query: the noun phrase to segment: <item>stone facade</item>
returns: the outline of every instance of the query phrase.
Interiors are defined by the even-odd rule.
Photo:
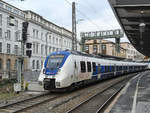
[[[97,54],[102,54],[107,55],[120,57],[125,58],[126,56],[126,49],[120,47],[120,52],[117,52],[116,50],[115,43],[107,40],[100,40],[102,41],[98,40],[88,40],[90,41],[86,41],[85,51],[90,54],[94,54],[92,53]]]
[[[17,71],[18,69],[17,68],[17,64],[18,56],[10,54],[8,54],[0,53],[0,78],[9,78],[7,77],[12,78],[16,78]],[[22,71],[26,71],[27,69],[27,58],[28,57],[24,58],[24,70]]]
[[[119,44],[121,45],[120,46],[125,49],[127,49],[126,58],[134,60],[143,60],[144,59],[144,55],[143,55],[136,50],[132,45],[131,43],[127,42],[123,42]]]
[[[16,62],[17,58],[21,55],[21,48],[22,32],[22,24],[23,22],[27,22],[29,23],[27,31],[28,35],[27,40],[27,42],[32,43],[32,56],[29,58],[25,55],[24,64],[24,70],[28,70],[32,71],[36,70],[40,71],[43,65],[45,59],[47,55],[49,55],[51,52],[56,51],[68,49],[70,50],[72,47],[72,32],[49,21],[44,18],[38,14],[34,12],[30,11],[24,11],[13,6],[3,1],[0,1],[0,71],[2,76],[2,72],[3,73],[16,71]],[[7,65],[11,65],[9,66],[10,68],[8,70],[7,66],[8,67]],[[15,26],[10,26],[10,23],[14,25]],[[26,47],[24,53],[24,55],[26,52]]]

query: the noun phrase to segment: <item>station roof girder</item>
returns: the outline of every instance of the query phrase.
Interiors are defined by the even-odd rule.
[[[118,20],[118,21],[126,34],[128,38],[132,44],[138,51],[147,56],[150,56],[150,0],[108,0],[110,4],[111,5],[115,15]],[[140,23],[144,23],[145,25],[144,27],[140,25],[142,24]]]

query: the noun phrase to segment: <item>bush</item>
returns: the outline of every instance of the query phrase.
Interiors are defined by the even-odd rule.
[[[0,87],[6,86],[9,85],[13,84],[17,81],[14,79],[2,79],[4,80],[0,80]]]

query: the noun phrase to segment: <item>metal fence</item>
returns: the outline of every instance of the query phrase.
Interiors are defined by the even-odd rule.
[[[40,73],[40,71],[27,71],[23,73],[24,79],[26,81],[37,81]]]
[[[23,73],[23,79],[26,81],[37,81],[40,73],[40,71],[26,71],[24,72]],[[17,71],[0,71],[0,79],[16,79],[17,81]]]
[[[0,79],[17,79],[17,71],[13,70],[15,71],[0,71]]]

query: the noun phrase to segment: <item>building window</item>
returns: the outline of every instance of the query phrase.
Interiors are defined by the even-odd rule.
[[[47,44],[45,47],[45,53],[47,56]]]
[[[25,17],[25,14],[23,13],[20,14],[22,15],[20,16]]]
[[[35,64],[37,64],[36,69],[39,69],[39,61],[37,59],[37,63]]]
[[[14,51],[17,56],[18,54],[18,45],[15,45],[14,47]]]
[[[58,44],[58,38],[56,38],[56,44]]]
[[[106,54],[106,45],[102,45],[102,54]]]
[[[14,8],[14,13],[19,15],[19,10],[15,9]]]
[[[43,38],[43,33],[41,33],[41,41]]]
[[[3,3],[0,3],[0,7],[3,7]]]
[[[11,45],[9,44],[7,44],[7,53],[10,53],[11,52],[10,47],[11,49]]]
[[[14,70],[17,70],[17,60],[15,60]]]
[[[6,5],[6,9],[11,12],[12,10],[12,8]]]
[[[39,44],[36,44],[36,54],[38,54]]]
[[[49,41],[51,44],[51,35],[49,35]]]
[[[64,40],[64,46],[66,46],[66,40]]]
[[[2,24],[2,14],[0,14],[0,27]]]
[[[10,22],[10,17],[7,17],[7,27],[10,27],[10,24],[9,26]]]
[[[38,30],[36,30],[36,38],[38,38]]]
[[[44,45],[41,45],[41,55],[43,55],[44,47]]]
[[[33,38],[35,38],[36,31],[37,30],[33,29]]]
[[[9,72],[10,70],[11,64],[11,60],[9,59],[8,58],[6,67]]]
[[[94,45],[93,48],[93,52],[96,53],[97,53],[97,45]]]
[[[33,54],[35,54],[35,43],[33,43]]]
[[[2,70],[2,64],[3,66],[2,62],[2,59],[0,59],[0,70]]]
[[[9,30],[7,30],[6,35],[6,39],[9,40],[11,39],[11,31]]]
[[[19,33],[20,32],[15,32],[15,41],[18,41],[20,36]]]
[[[85,47],[85,51],[88,52],[89,50],[89,46],[87,44]]]
[[[35,60],[33,60],[32,63],[32,69],[35,69]]]
[[[51,53],[51,47],[49,47],[49,53]]]
[[[53,37],[53,41],[52,41],[54,45],[55,43],[55,37]]]
[[[59,44],[61,44],[61,39],[59,39]]]
[[[53,53],[55,51],[55,47],[53,47]]]
[[[18,29],[18,20],[15,20],[15,28]]]
[[[0,42],[0,53],[2,53],[2,42]]]
[[[2,38],[2,28],[0,28],[0,38]]]

